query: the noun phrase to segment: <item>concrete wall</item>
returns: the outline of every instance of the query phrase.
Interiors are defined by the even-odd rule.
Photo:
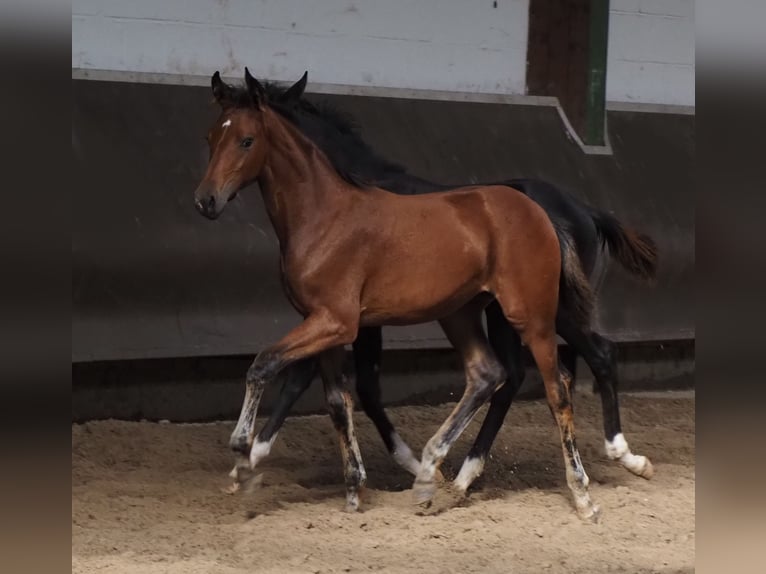
[[[517,94],[525,93],[528,0],[499,0],[494,8],[492,0],[325,0],[319,1],[291,0],[72,0],[72,67],[78,69],[208,76],[218,69],[225,76],[240,77],[246,64],[256,76],[277,80],[295,80],[308,68],[313,82],[367,86]]]
[[[695,106],[695,43],[694,0],[612,0],[610,6],[610,30],[608,52],[607,85],[607,101],[650,103]]]

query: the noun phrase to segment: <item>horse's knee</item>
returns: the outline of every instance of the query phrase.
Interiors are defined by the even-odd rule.
[[[469,366],[469,377],[476,390],[476,394],[482,399],[486,399],[505,383],[506,379],[506,371],[498,361],[489,359],[483,359]]]
[[[333,421],[344,421],[347,415],[346,406],[348,399],[347,395],[339,389],[331,389],[326,395],[326,402],[329,413]]]
[[[507,378],[507,371],[498,361],[491,361],[484,374],[485,378],[496,386],[499,386],[505,382]]]
[[[267,378],[277,372],[281,363],[281,358],[277,352],[266,351],[258,354],[248,370],[246,377],[247,383],[262,383]]]

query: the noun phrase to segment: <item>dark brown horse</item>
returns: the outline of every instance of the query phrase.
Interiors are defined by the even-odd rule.
[[[257,180],[279,241],[285,288],[293,306],[305,317],[303,323],[257,356],[248,372],[244,406],[231,443],[253,444],[253,420],[264,385],[287,365],[321,353],[328,404],[340,436],[346,466],[347,504],[356,509],[364,473],[351,423],[352,407],[337,366],[339,349],[355,340],[360,325],[401,325],[437,320],[464,361],[467,385],[462,399],[424,449],[414,488],[417,502],[427,502],[435,495],[435,475],[447,452],[481,406],[505,380],[505,372],[488,343],[481,324],[481,312],[494,298],[531,352],[543,378],[548,402],[560,430],[567,479],[579,515],[594,519],[598,513],[587,492],[588,481],[575,442],[569,380],[559,374],[555,327],[560,281],[566,282],[579,299],[572,308],[587,311],[590,291],[568,242],[560,242],[556,229],[542,209],[525,195],[501,186],[475,186],[432,195],[399,196],[376,187],[360,188],[342,176],[319,148],[290,121],[288,112],[268,103],[263,87],[245,70],[246,89],[236,89],[223,83],[217,72],[212,79],[213,93],[223,111],[209,133],[210,161],[205,175],[195,193],[196,206],[203,215],[215,219],[239,189]],[[587,324],[588,314],[581,311],[577,320]]]

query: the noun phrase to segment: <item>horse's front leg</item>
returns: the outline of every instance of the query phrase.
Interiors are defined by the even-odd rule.
[[[344,464],[344,474],[346,485],[346,511],[352,512],[359,509],[359,492],[366,480],[366,474],[354,430],[353,419],[353,402],[347,386],[347,381],[343,371],[344,347],[337,347],[322,354],[319,361],[321,374],[324,384],[328,410],[339,438],[341,452]]]
[[[258,406],[265,384],[289,364],[322,352],[330,348],[351,343],[355,339],[358,327],[358,314],[340,313],[322,309],[308,315],[304,321],[276,344],[264,350],[256,357],[247,373],[245,398],[239,419],[230,439],[231,449],[244,454],[249,452],[251,467],[257,462],[257,453],[254,461],[251,448],[254,438],[254,424]]]
[[[278,397],[271,414],[265,424],[257,434],[252,445],[249,450],[255,460],[255,464],[268,456],[275,439],[284,421],[294,404],[310,385],[316,370],[316,360],[313,356],[287,366],[278,374],[278,378],[284,381]],[[237,449],[241,453],[230,475],[237,482],[244,482],[251,474],[251,467],[247,448]],[[254,424],[255,417],[246,417],[242,413],[239,418],[244,418],[246,424]],[[243,410],[247,406],[253,407],[253,401],[244,401]],[[235,492],[239,488],[235,485],[228,489],[227,492]],[[244,434],[249,437],[253,428],[248,428]]]

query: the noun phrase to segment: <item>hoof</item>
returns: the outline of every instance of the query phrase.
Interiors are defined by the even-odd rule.
[[[468,489],[463,487],[464,486],[457,484],[454,481],[448,484],[450,492],[453,493],[454,498],[459,498],[460,501],[464,500],[468,498]]]
[[[647,457],[640,455],[634,455],[630,453],[618,460],[624,467],[633,474],[648,480],[654,476],[654,469],[652,463]]]
[[[651,462],[648,458],[644,457],[644,462],[643,466],[640,471],[635,473],[639,476],[649,481],[654,475],[654,468]]]
[[[599,522],[601,515],[601,511],[598,505],[591,504],[582,508],[577,508],[577,513],[580,518],[585,522],[595,524]]]
[[[234,467],[228,475],[237,482],[241,483],[249,479],[252,475],[250,466],[249,461],[246,457],[238,457]]]
[[[354,513],[360,510],[360,499],[358,491],[348,491],[346,497],[346,503],[344,508],[344,512],[350,513]]]
[[[429,505],[436,493],[436,483],[433,481],[420,481],[416,479],[413,487],[414,503],[418,505]]]
[[[467,490],[464,490],[457,486],[454,482],[446,483],[446,488],[442,489],[447,495],[447,505],[451,508],[459,506],[465,503],[468,498]]]
[[[236,493],[240,490],[240,483],[238,482],[234,482],[228,486],[220,489],[225,494],[232,495]]]
[[[462,484],[458,484],[455,480],[447,484],[447,489],[456,501],[460,502],[468,498],[468,487],[464,487]]]

